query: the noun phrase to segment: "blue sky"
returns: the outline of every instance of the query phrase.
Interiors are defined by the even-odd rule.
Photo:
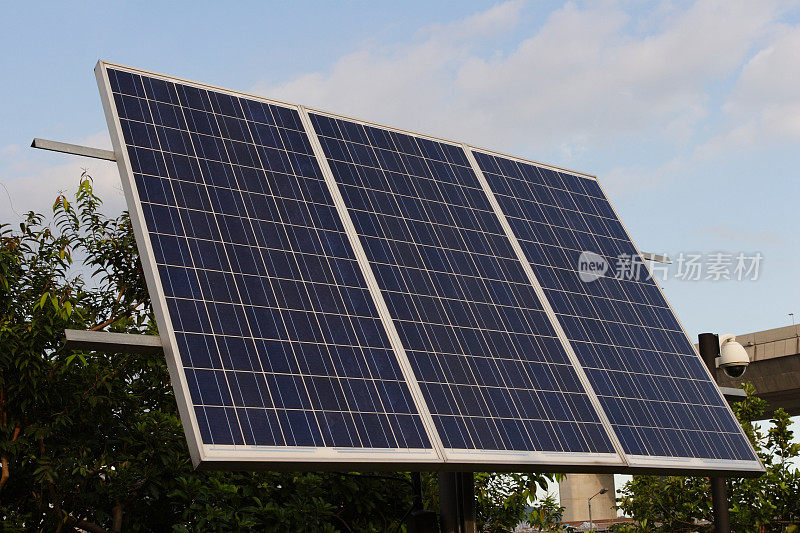
[[[27,147],[33,136],[105,146],[109,143],[91,68],[99,58],[321,108],[483,146],[598,175],[641,249],[671,254],[762,253],[758,281],[691,281],[675,279],[675,264],[663,286],[691,336],[703,331],[743,333],[790,324],[789,312],[800,314],[796,214],[800,128],[800,14],[797,3],[706,2],[590,3],[515,2],[403,3],[353,1],[337,3],[237,3],[224,7],[205,2],[165,5],[103,2],[76,5],[16,3],[5,7],[0,42],[6,52],[0,59],[7,81],[0,86],[0,179],[11,198],[0,190],[0,212],[6,221],[29,209],[45,209],[59,189],[70,189],[83,165],[95,175],[111,212],[125,205],[113,164],[33,151]]]
[[[106,147],[110,145],[92,69],[99,58],[449,138],[598,175],[640,248],[669,254],[760,253],[764,256],[757,281],[683,281],[671,275],[662,285],[691,337],[702,331],[744,333],[791,324],[788,313],[800,314],[798,216],[800,145],[800,9],[797,2],[511,2],[496,4],[464,0],[457,2],[334,2],[142,3],[6,3],[0,23],[0,72],[0,185],[0,221],[15,221],[18,212],[47,209],[59,190],[73,188],[83,167],[89,167],[111,213],[125,208],[114,164],[36,151],[27,147],[34,136]]]

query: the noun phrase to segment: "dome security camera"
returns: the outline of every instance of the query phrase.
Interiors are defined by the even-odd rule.
[[[744,347],[735,340],[735,335],[720,335],[720,354],[716,359],[716,366],[721,369],[730,377],[736,379],[742,377],[750,361],[747,353]]]

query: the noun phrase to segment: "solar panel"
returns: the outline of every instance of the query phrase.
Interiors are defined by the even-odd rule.
[[[596,180],[444,141],[183,80],[100,62],[96,72],[147,281],[193,462],[205,467],[351,468],[476,468],[622,471],[628,469],[758,471],[761,465],[657,286],[641,270],[615,278],[616,269],[589,281],[580,281],[576,254],[586,251],[610,265],[623,253],[638,258],[636,249]]]
[[[615,452],[594,407],[524,272],[461,146],[453,145],[312,112],[310,118],[371,265],[444,446],[448,460],[475,458],[474,450],[481,450],[480,461],[512,451],[517,462],[544,460],[535,452],[568,452],[570,460],[585,454],[604,454],[616,462]]]
[[[339,449],[348,462],[360,458],[353,450],[391,451],[412,460],[432,460],[436,457],[406,380],[399,367],[296,110],[117,69],[108,69],[107,73],[121,135],[130,163],[134,202],[149,257],[165,315],[159,325],[173,338],[174,379],[188,389],[187,406],[201,457],[241,452],[266,460],[286,454],[285,448],[304,449],[308,459]]]
[[[528,260],[605,410],[631,465],[654,463],[654,457],[668,457],[690,465],[709,461],[758,464],[754,453],[699,356],[694,349],[607,198],[595,179],[476,150],[472,151]],[[605,265],[606,271],[580,271],[582,257],[599,258]]]

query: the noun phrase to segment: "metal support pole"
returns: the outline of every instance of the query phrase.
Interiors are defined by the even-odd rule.
[[[698,344],[699,352],[716,383],[716,357],[718,357],[720,353],[719,344],[719,339],[718,335],[711,333],[701,333],[698,337]]]
[[[712,492],[712,504],[714,519],[714,529],[715,533],[731,533],[726,480],[727,479],[720,477],[711,477],[710,480]]]
[[[160,336],[139,334],[131,334],[101,331],[90,331],[65,329],[65,347],[72,350],[101,351],[116,353],[153,354],[163,353],[163,348]]]
[[[407,533],[432,533],[438,531],[437,522],[437,514],[433,511],[423,509],[422,484],[421,473],[417,472],[411,472],[413,499],[413,505],[406,524]]]
[[[731,533],[730,525],[729,506],[727,495],[726,479],[722,477],[710,477],[710,481],[712,492],[712,504],[714,523],[714,529],[715,533]],[[700,354],[716,382],[716,359],[719,355],[719,339],[716,334],[708,333],[701,333],[698,338],[698,345]]]
[[[92,158],[112,161],[116,161],[116,156],[113,151],[61,142],[42,139],[38,138],[34,138],[30,147],[41,149]]]
[[[421,510],[423,507],[422,493],[421,476],[421,472],[412,472],[411,475],[412,484],[413,500],[413,510]]]
[[[472,472],[440,472],[439,477],[440,499],[441,533],[476,533],[474,486],[474,477]]]
[[[588,507],[589,525],[590,531],[593,531],[594,527],[593,526],[592,512],[591,505],[591,498],[589,498],[588,501]]]
[[[639,252],[644,260],[668,264],[672,263],[671,259],[666,255],[657,254],[641,251],[643,252]]]
[[[460,529],[459,518],[457,492],[457,473],[453,472],[439,472],[439,496],[441,529],[441,533],[461,533]]]
[[[462,521],[463,533],[476,533],[476,513],[474,487],[474,476],[472,472],[459,472],[459,489],[461,501]]]

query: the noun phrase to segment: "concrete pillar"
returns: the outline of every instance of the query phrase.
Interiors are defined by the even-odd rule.
[[[612,519],[617,517],[615,505],[615,487],[613,474],[567,474],[559,484],[560,502],[565,509],[562,520],[571,522],[576,521],[589,521],[588,499],[599,492],[603,487],[609,491],[604,494],[598,495],[592,499],[592,520]]]

